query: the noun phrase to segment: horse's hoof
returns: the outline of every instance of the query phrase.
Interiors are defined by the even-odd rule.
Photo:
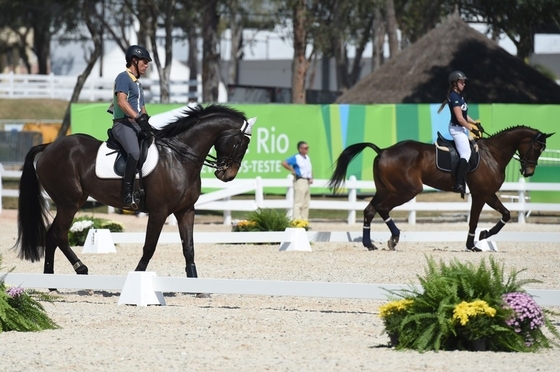
[[[199,293],[195,295],[195,298],[211,298],[211,294],[207,293]]]
[[[484,230],[480,232],[479,237],[479,241],[482,240],[486,239],[490,236],[487,230]]]
[[[379,249],[374,245],[372,243],[370,246],[366,246],[366,247],[368,250],[369,251],[374,251]]]
[[[468,246],[466,249],[467,251],[472,252],[481,252],[483,251],[475,246],[474,246],[470,248]]]
[[[389,250],[390,250],[394,251],[399,241],[399,236],[392,236],[387,242]]]

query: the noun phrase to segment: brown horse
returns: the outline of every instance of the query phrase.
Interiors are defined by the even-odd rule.
[[[370,240],[370,224],[376,213],[382,217],[392,234],[388,242],[389,249],[393,250],[398,243],[400,232],[389,214],[392,209],[407,202],[423,191],[423,184],[445,191],[451,191],[454,184],[452,173],[441,171],[436,167],[435,154],[435,145],[426,144],[410,140],[406,140],[384,149],[380,148],[372,143],[357,143],[346,148],[337,159],[335,170],[329,182],[329,187],[336,192],[344,181],[349,163],[368,146],[379,154],[374,159],[373,170],[376,193],[364,211],[362,244],[370,250],[377,249]],[[480,156],[480,163],[477,169],[466,177],[472,198],[472,203],[470,212],[469,231],[466,243],[467,250],[478,251],[474,243],[475,233],[481,211],[485,203],[502,215],[502,219],[491,229],[480,233],[479,240],[485,239],[498,233],[510,218],[510,213],[495,194],[504,182],[506,166],[517,151],[521,167],[520,172],[525,177],[533,176],[540,155],[546,146],[546,138],[552,136],[523,125],[503,130],[487,138],[477,140]]]
[[[155,251],[161,231],[168,216],[173,213],[177,220],[185,260],[187,277],[197,277],[194,259],[193,227],[195,215],[194,205],[201,193],[201,183],[200,172],[204,164],[215,168],[215,176],[225,182],[233,180],[236,176],[249,143],[254,120],[247,120],[243,113],[223,105],[211,105],[204,108],[199,106],[185,110],[175,122],[153,132],[159,153],[159,161],[153,172],[143,179],[145,194],[144,209],[149,215],[143,253],[135,271],[145,271]],[[59,139],[52,143],[34,146],[26,156],[20,183],[17,246],[20,258],[35,262],[45,256],[44,273],[54,273],[54,252],[58,246],[78,274],[88,274],[88,269],[80,260],[68,244],[68,232],[74,216],[89,196],[106,205],[122,208],[121,179],[102,179],[97,177],[95,172],[96,154],[101,142],[90,136],[78,134]],[[56,216],[48,228],[48,210],[41,191],[41,186],[56,205]],[[212,145],[216,151],[215,160],[206,160]],[[34,158],[41,153],[35,169]]]

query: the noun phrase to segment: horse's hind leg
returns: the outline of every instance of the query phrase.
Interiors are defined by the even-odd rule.
[[[387,200],[394,199],[390,197],[385,199],[384,203],[380,203],[379,200],[383,200],[378,191],[364,210],[363,234],[362,243],[369,250],[376,250],[377,248],[371,241],[370,233],[371,229],[370,225],[377,211],[391,232],[391,236],[387,243],[390,250],[394,250],[399,241],[400,235],[400,231],[396,226],[389,214],[389,212],[392,208],[381,207],[383,205],[387,205]]]
[[[363,211],[364,215],[363,222],[363,231],[362,242],[364,247],[371,251],[374,250],[379,249],[372,243],[371,238],[371,222],[375,216],[376,211],[372,203],[375,198],[375,196]]]
[[[88,268],[81,262],[68,243],[68,232],[76,211],[68,211],[58,207],[58,211],[56,216],[46,234],[46,243],[44,269],[44,273],[49,274],[54,273],[54,261],[55,251],[58,246],[70,263],[77,274],[88,275]]]

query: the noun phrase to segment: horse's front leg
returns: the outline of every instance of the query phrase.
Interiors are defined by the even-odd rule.
[[[500,231],[511,218],[510,212],[502,203],[499,199],[496,194],[494,194],[487,198],[486,202],[490,207],[499,212],[502,216],[501,220],[493,227],[489,231],[485,230],[481,231],[479,236],[479,240],[487,239],[487,238],[496,234]]]
[[[158,212],[150,212],[149,215],[145,240],[143,250],[143,254],[135,270],[136,271],[146,271],[148,265],[155,252],[158,240],[167,217],[166,213]]]
[[[182,244],[183,254],[185,258],[186,265],[185,270],[188,278],[197,278],[197,272],[194,260],[194,245],[193,232],[195,213],[194,207],[193,208],[183,212],[174,212],[178,222],[178,226]]]

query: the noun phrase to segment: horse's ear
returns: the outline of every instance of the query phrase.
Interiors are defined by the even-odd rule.
[[[257,119],[257,117],[254,117],[247,120],[248,127],[246,131],[244,132],[247,134],[251,134],[252,132],[252,128],[255,123]]]
[[[546,138],[548,138],[555,134],[555,132],[547,134],[546,133]]]

